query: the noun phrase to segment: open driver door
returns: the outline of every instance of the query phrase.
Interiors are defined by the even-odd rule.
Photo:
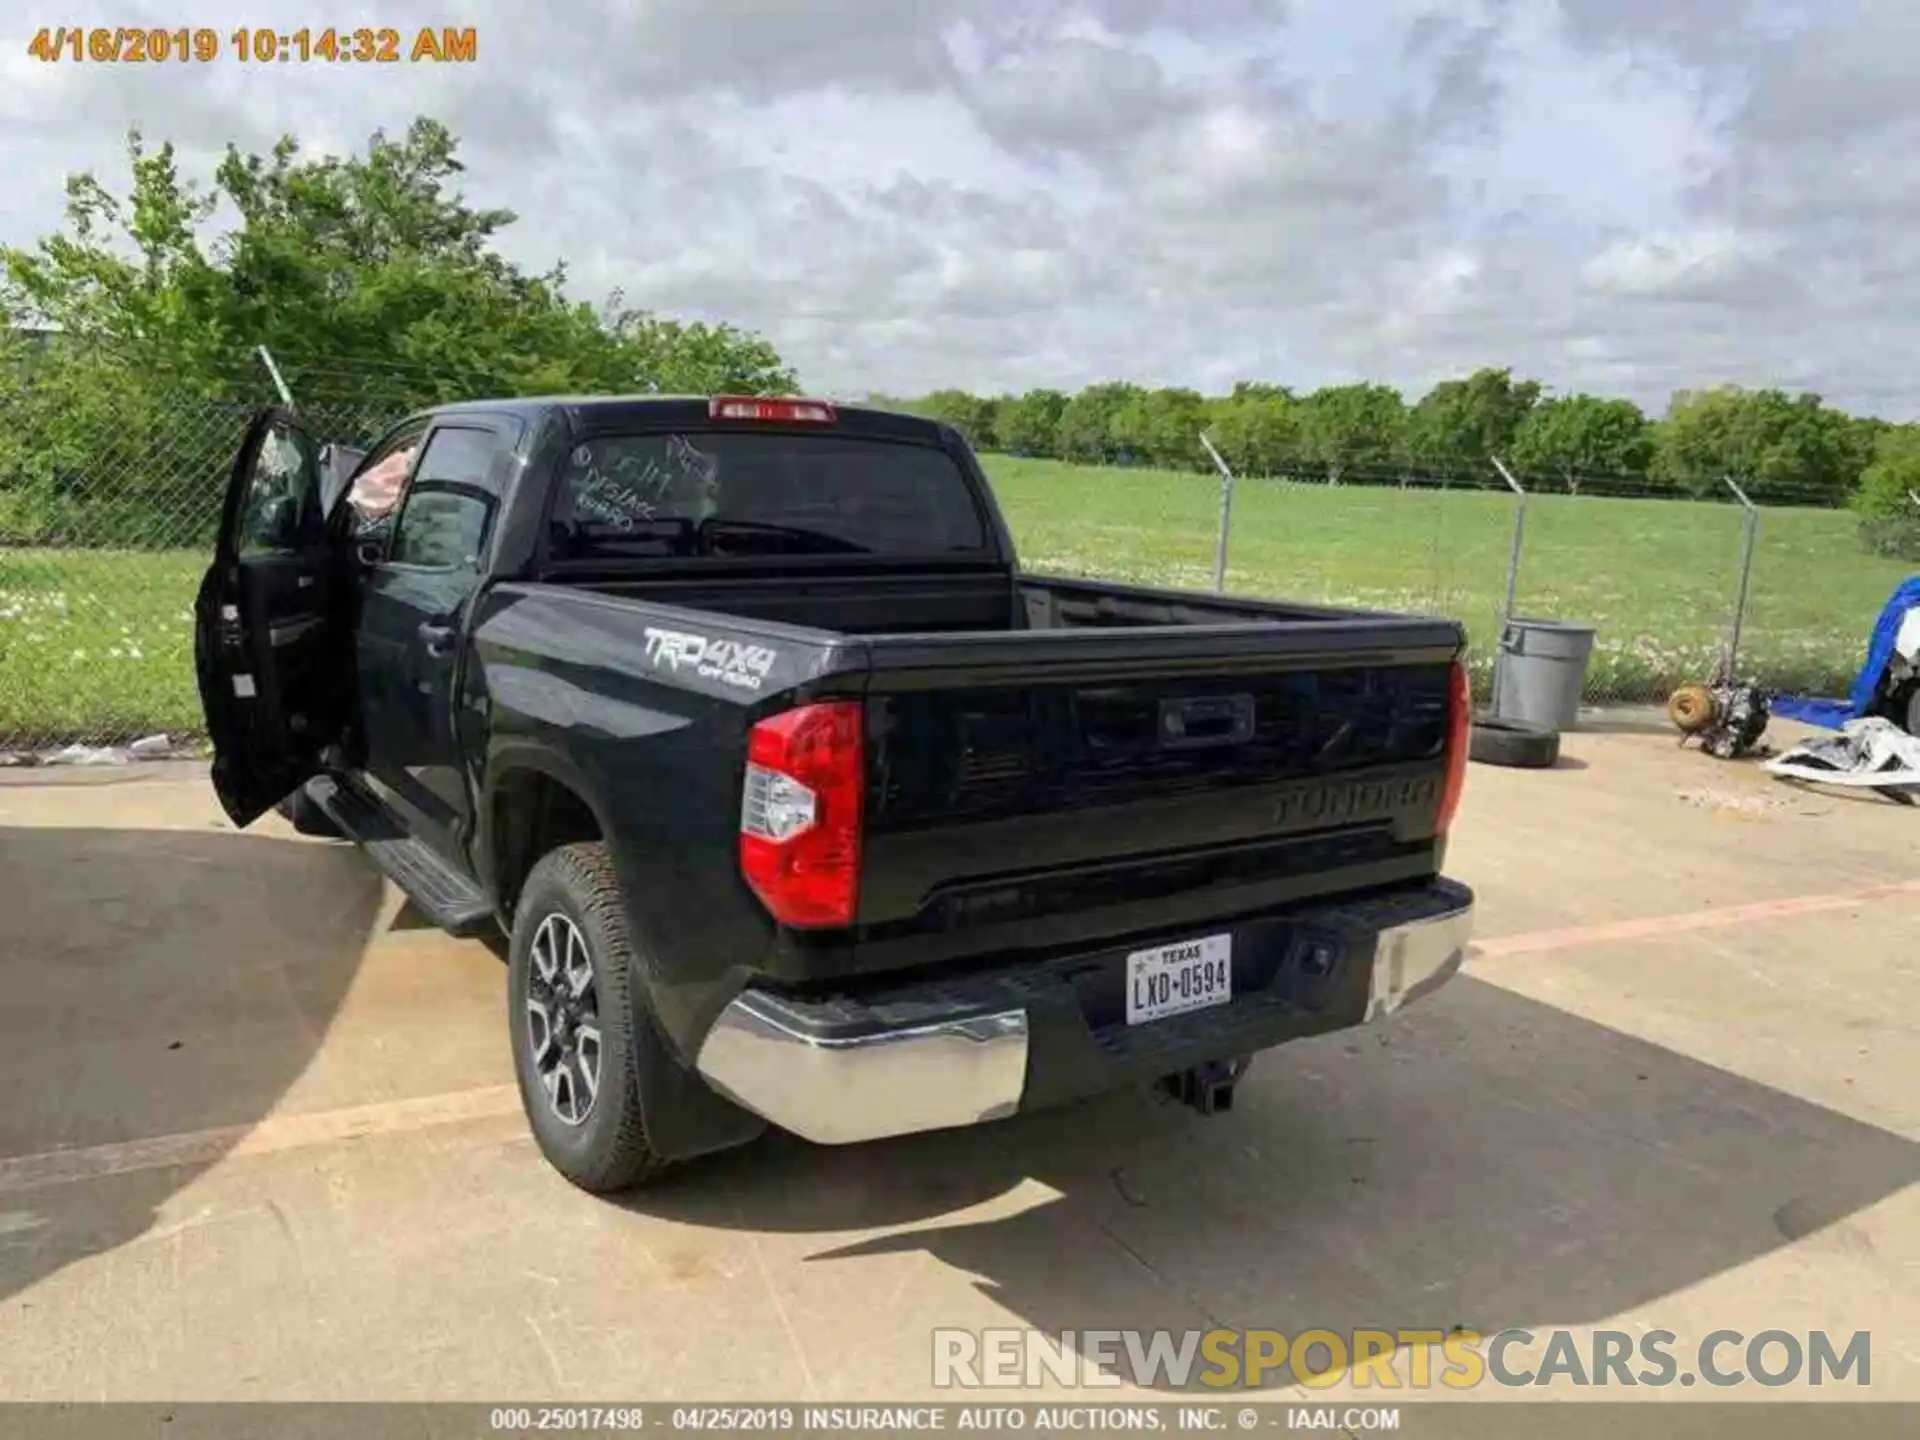
[[[322,749],[339,736],[347,687],[341,581],[327,524],[319,449],[289,410],[275,407],[259,414],[250,425],[231,473],[214,556],[196,601],[196,667],[205,720],[214,747],[213,784],[223,808],[236,825],[244,827],[318,771]]]

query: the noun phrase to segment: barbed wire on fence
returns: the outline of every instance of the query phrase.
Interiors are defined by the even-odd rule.
[[[1229,452],[1225,456],[1240,478],[1305,487],[1340,487],[1505,491],[1505,484],[1487,461],[1441,465],[1411,461],[1330,467],[1327,462],[1303,451],[1296,456],[1249,467]],[[1736,504],[1717,474],[1685,486],[1645,472],[1542,470],[1511,466],[1529,493]],[[1772,504],[1839,509],[1831,489],[1794,480],[1771,479],[1759,491]],[[1104,460],[1068,460],[1063,463],[1109,465],[1121,469],[1163,469],[1122,453]],[[1212,472],[1206,462],[1176,468],[1205,476]],[[1003,452],[1022,459],[1050,458],[1008,452]],[[1751,477],[1735,476],[1752,486]]]

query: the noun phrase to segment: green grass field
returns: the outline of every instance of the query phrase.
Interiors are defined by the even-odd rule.
[[[1598,632],[1587,693],[1601,699],[1659,699],[1684,680],[1708,678],[1719,656],[1734,605],[1743,517],[1733,505],[1539,495],[1529,500],[1515,614],[1591,622]],[[1516,502],[1489,492],[1336,487],[1243,479],[1234,491],[1228,590],[1259,596],[1445,614],[1468,625],[1479,676],[1488,674],[1496,640]],[[1210,588],[1220,489],[1212,477],[989,456],[986,464],[1029,569],[1192,588]],[[1842,694],[1862,660],[1869,628],[1892,588],[1912,567],[1864,553],[1850,513],[1808,509],[1768,509],[1761,520],[1741,649],[1741,668],[1778,689]]]
[[[0,548],[0,743],[49,744],[72,739],[127,739],[162,730],[177,737],[201,730],[200,709],[193,672],[192,601],[208,557],[190,552],[74,551]]]
[[[197,732],[201,720],[192,669],[191,602],[207,557],[195,553],[0,549],[0,745]],[[1712,671],[1732,608],[1740,540],[1740,512],[1721,505],[1554,496],[1530,501],[1517,613],[1592,622],[1600,631],[1588,692],[1598,698],[1649,699]],[[1482,676],[1491,660],[1511,532],[1513,501],[1495,494],[1295,485],[1248,480],[1236,490],[1228,588],[1261,596],[1447,614],[1467,623]],[[1219,486],[1207,476],[990,457],[986,463],[1029,569],[1190,588],[1210,586]],[[1871,621],[1907,567],[1862,552],[1851,515],[1827,511],[1768,510],[1756,554],[1741,667],[1779,689],[1842,692],[1859,663]]]

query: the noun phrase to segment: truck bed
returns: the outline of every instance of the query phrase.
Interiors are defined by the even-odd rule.
[[[790,571],[762,576],[748,573],[716,578],[711,571],[678,579],[670,574],[641,580],[569,578],[570,586],[602,594],[817,629],[848,636],[917,633],[940,634],[1055,629],[1268,624],[1290,621],[1339,621],[1388,618],[1356,611],[1031,574],[1008,575],[1003,568],[957,566],[928,574],[924,566],[900,575],[874,571],[798,578]]]

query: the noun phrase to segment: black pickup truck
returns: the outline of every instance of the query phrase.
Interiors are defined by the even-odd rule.
[[[405,478],[396,509],[372,524],[291,410],[257,418],[235,461],[215,555],[197,601],[197,666],[222,807],[242,827],[277,805],[302,831],[349,837],[434,921],[454,934],[505,933],[511,1049],[532,1129],[549,1161],[586,1189],[613,1190],[776,1125],[827,1144],[968,1124],[1147,1081],[1207,1113],[1223,1108],[1255,1051],[1383,1017],[1447,980],[1464,957],[1473,897],[1439,874],[1464,775],[1469,722],[1462,630],[1451,623],[1024,574],[981,467],[954,430],[918,417],[789,398],[521,399],[453,405],[408,419],[360,461]]]

